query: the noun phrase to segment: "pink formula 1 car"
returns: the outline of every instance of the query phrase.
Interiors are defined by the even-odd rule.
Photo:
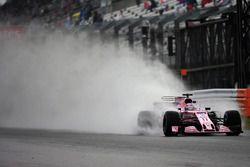
[[[224,118],[218,118],[216,112],[210,110],[210,108],[201,108],[196,106],[195,102],[189,97],[193,94],[183,94],[183,97],[172,97],[173,103],[176,107],[176,109],[168,110],[161,113],[163,114],[157,114],[152,111],[141,111],[138,116],[138,126],[142,128],[152,128],[156,126],[162,127],[165,136],[176,136],[179,134],[210,133],[224,133],[230,135],[236,136],[243,132],[241,122],[241,117],[239,112],[235,110],[229,110],[224,113]],[[165,101],[170,97],[164,96]]]

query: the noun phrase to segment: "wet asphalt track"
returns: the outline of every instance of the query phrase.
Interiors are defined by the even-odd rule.
[[[0,129],[0,167],[248,167],[250,164],[250,131],[246,131],[240,136],[225,136],[221,135],[209,136],[195,136],[175,137],[149,136],[127,135],[97,134],[42,131]]]

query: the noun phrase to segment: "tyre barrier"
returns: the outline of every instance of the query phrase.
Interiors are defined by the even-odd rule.
[[[244,118],[245,125],[245,129],[246,128],[250,129],[250,90],[249,88],[247,89],[238,89],[237,92],[237,101],[241,110],[241,113]]]

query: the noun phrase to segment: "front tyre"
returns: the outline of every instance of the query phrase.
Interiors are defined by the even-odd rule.
[[[226,111],[224,115],[224,125],[228,127],[231,131],[232,132],[226,133],[228,136],[237,136],[242,132],[241,119],[239,112],[235,110],[228,110],[230,111]]]
[[[165,136],[176,136],[179,134],[175,132],[172,132],[172,126],[179,126],[180,124],[180,116],[178,112],[172,111],[169,111],[165,112],[163,120],[163,132]]]
[[[208,112],[208,115],[210,119],[213,123],[215,126],[216,130],[219,130],[218,125],[218,119],[217,115],[215,111],[212,111]]]

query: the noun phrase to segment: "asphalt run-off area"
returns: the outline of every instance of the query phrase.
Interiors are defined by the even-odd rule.
[[[126,167],[130,166],[143,167],[165,167],[169,166],[178,167],[238,167],[245,167],[249,165],[250,157],[250,131],[246,130],[239,136],[226,136],[222,134],[199,136],[190,136],[164,137],[160,135],[129,135],[107,134],[82,133],[76,132],[65,132],[40,130],[10,129],[0,129],[0,166],[3,167],[88,167]]]

